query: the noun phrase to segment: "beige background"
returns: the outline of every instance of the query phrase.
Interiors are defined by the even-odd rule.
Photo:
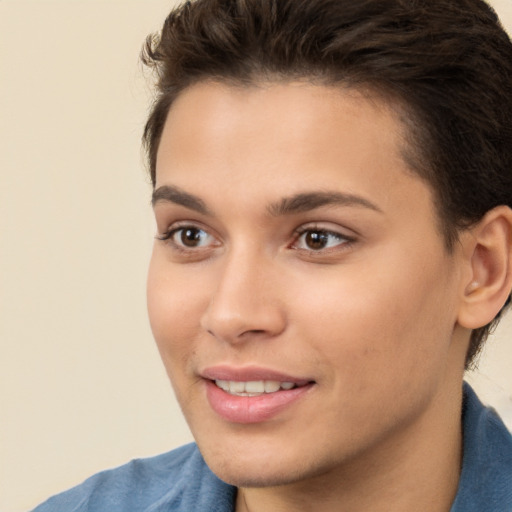
[[[140,150],[140,137],[150,97],[137,58],[145,34],[158,29],[173,2],[169,0],[0,0],[0,346],[0,512],[25,511],[51,494],[75,484],[98,470],[118,465],[130,459],[166,451],[190,439],[154,347],[145,315],[145,276],[153,232],[149,200],[150,191]],[[512,320],[491,341],[481,365],[478,386],[512,424],[512,376],[509,369],[512,358]],[[493,1],[510,31],[512,24],[511,0]]]

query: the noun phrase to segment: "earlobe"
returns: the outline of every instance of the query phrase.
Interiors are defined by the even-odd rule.
[[[470,269],[470,277],[464,284],[463,296],[460,305],[458,322],[461,326],[471,329],[482,327],[492,321],[506,302],[512,287],[512,210],[505,206],[500,206],[491,210],[474,226],[470,230],[469,236],[464,239],[464,249]]]

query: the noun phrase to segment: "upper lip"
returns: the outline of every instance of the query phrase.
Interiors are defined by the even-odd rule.
[[[297,385],[304,385],[312,381],[312,379],[294,376],[278,371],[262,367],[252,366],[237,367],[228,365],[218,365],[205,368],[200,373],[201,377],[211,380],[237,381],[241,382],[254,381],[264,381],[291,382]]]

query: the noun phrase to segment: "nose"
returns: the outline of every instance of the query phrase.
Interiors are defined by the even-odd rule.
[[[256,338],[261,340],[273,338],[280,334],[285,328],[286,322],[283,305],[279,300],[279,290],[278,273],[271,260],[267,261],[254,255],[242,254],[232,254],[226,258],[221,270],[215,280],[210,301],[201,318],[201,326],[215,338],[231,344],[236,344]]]

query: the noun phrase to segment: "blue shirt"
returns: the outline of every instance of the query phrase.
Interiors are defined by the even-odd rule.
[[[167,453],[152,458],[136,460],[118,468],[99,473],[78,486],[52,498],[36,508],[33,512],[191,512],[195,511],[218,512],[234,512],[236,489],[217,478],[208,468],[195,444],[190,444]],[[493,410],[483,406],[471,388],[465,383],[464,390],[463,415],[464,446],[463,465],[457,495],[450,512],[512,512],[512,437],[500,419]]]
[[[450,512],[512,512],[512,436],[494,410],[483,406],[474,392],[466,383],[464,389],[463,414],[463,462],[458,491]]]

